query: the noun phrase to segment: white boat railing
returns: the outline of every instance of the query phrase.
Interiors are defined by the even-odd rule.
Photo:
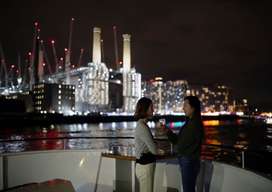
[[[4,189],[28,183],[37,182],[41,182],[56,178],[70,180],[77,192],[91,192],[134,191],[135,179],[134,174],[135,162],[125,158],[111,158],[102,156],[102,151],[82,150],[53,150],[48,151],[42,151],[0,154],[0,189]],[[259,191],[268,192],[272,191],[272,181],[255,173],[234,166],[212,161],[203,161],[198,180],[198,191],[223,192],[235,191],[244,192],[254,192]],[[177,191],[181,191],[180,172],[176,159],[164,159],[158,161],[156,165],[155,180],[155,192]]]

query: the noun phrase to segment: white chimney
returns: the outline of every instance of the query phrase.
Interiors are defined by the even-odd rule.
[[[124,72],[129,72],[131,68],[131,54],[130,43],[130,39],[131,35],[127,34],[123,34],[123,68]]]
[[[101,63],[101,29],[97,27],[94,27],[93,30],[93,63]]]

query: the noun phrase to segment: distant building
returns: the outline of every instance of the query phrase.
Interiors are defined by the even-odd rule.
[[[150,98],[153,102],[153,106],[155,114],[156,113],[161,113],[165,102],[163,97],[162,96],[162,92],[163,92],[162,88],[163,82],[161,77],[155,77],[155,78],[149,81],[143,81],[142,84],[142,96]]]
[[[186,94],[188,87],[188,82],[183,80],[171,81],[162,82],[164,80],[160,77],[156,77],[156,78],[149,81],[146,81],[142,83],[143,90],[142,95],[151,99],[152,99],[155,113],[159,113],[160,114],[164,113],[179,112],[183,112],[182,105],[183,100],[186,95]]]
[[[188,88],[188,82],[185,80],[177,80],[175,81],[166,81],[165,83],[163,95],[165,99],[165,111],[169,111],[172,109],[173,112],[183,112],[183,102],[187,92]]]
[[[128,34],[123,34],[123,67],[119,70],[122,71],[123,77],[123,111],[125,112],[132,113],[135,111],[135,107],[138,100],[141,96],[141,74],[137,73],[135,68],[131,68],[131,45],[130,47],[131,42],[130,37],[132,37]]]
[[[69,70],[66,72],[61,72],[48,76],[49,82],[56,83],[65,84],[67,79],[67,73],[69,76],[69,82],[75,86],[75,111],[80,113],[99,112],[105,112],[109,110],[114,111],[120,111],[129,113],[134,112],[136,103],[141,95],[141,74],[137,73],[135,69],[131,67],[131,63],[130,59],[131,55],[130,51],[130,34],[123,34],[123,67],[115,71],[109,70],[105,63],[102,62],[101,43],[101,29],[96,27],[93,29],[93,56],[92,61],[85,67],[80,67],[76,69]]]
[[[241,99],[234,101],[234,104],[233,104],[235,108],[235,111],[238,112],[245,112],[243,113],[248,114],[250,113],[249,106],[247,99]],[[259,111],[255,111],[253,112],[257,112]]]
[[[118,71],[114,71],[110,69],[109,76],[109,110],[111,111],[122,110],[123,104],[123,85],[122,81],[123,81],[122,73]]]
[[[22,113],[26,112],[26,110],[25,106],[24,101],[16,98],[10,98],[12,97],[7,98],[4,96],[0,96],[0,114],[3,113],[3,114],[18,113]]]
[[[197,96],[201,102],[203,112],[235,112],[239,111],[246,112],[248,111],[248,104],[246,98],[238,102],[233,102],[232,96],[230,92],[230,88],[224,85],[206,86],[189,85],[187,81],[185,80],[168,81],[164,82],[162,77],[157,77],[149,81],[142,82],[142,96],[152,99],[155,113],[162,114],[176,112],[183,112],[183,102],[185,97],[190,95]]]
[[[126,73],[124,71],[123,76],[123,110],[124,112],[133,113],[135,110],[136,104],[137,102],[141,96],[141,74],[137,73],[133,68],[130,72]]]
[[[21,102],[22,104],[23,102],[24,108],[24,112],[34,112],[33,103],[33,95],[31,91],[28,91],[24,92],[12,93],[4,97],[8,100],[17,100]],[[18,112],[17,110],[16,112]]]
[[[80,112],[96,112],[105,111],[108,109],[109,99],[108,86],[109,72],[106,64],[101,61],[101,29],[95,26],[93,29],[93,51],[92,49],[93,55],[92,62],[88,63],[86,67],[81,67],[74,69],[70,69],[64,72],[60,72],[50,76],[49,78],[52,79],[52,82],[56,82],[62,84],[67,84],[67,77],[69,77],[69,83],[75,86],[75,111]]]
[[[211,86],[198,86],[192,85],[194,86],[190,86],[190,88],[188,92],[188,95],[192,95],[197,96],[200,100],[202,104],[202,111],[205,112],[225,111],[230,111],[231,106],[230,99],[230,92],[229,88],[223,85]]]
[[[75,110],[75,87],[72,85],[50,84],[48,83],[42,83],[34,85],[33,93],[34,101],[34,108],[36,112],[45,113],[55,113],[72,114]]]

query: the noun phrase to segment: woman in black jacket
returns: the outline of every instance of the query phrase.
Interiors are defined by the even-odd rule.
[[[182,177],[183,192],[195,192],[195,188],[196,180],[200,167],[200,159],[201,145],[204,135],[203,126],[201,118],[200,102],[198,98],[194,96],[186,96],[184,102],[183,109],[187,118],[185,125],[181,129],[177,135],[175,134],[169,129],[167,133],[168,138],[175,146],[176,144],[178,160]]]

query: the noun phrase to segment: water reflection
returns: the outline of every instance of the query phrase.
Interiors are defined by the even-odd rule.
[[[136,122],[108,122],[110,123],[86,124],[52,125],[45,127],[9,128],[1,128],[0,133],[0,152],[17,152],[33,150],[68,149],[81,149],[98,150],[113,153],[117,151],[127,155],[134,155],[134,142],[133,138]],[[267,152],[272,152],[272,130],[271,125],[250,120],[240,119],[233,121],[225,121],[211,120],[203,122],[205,131],[205,141],[202,147],[202,156],[204,159],[221,160],[239,165],[241,162],[241,150],[263,150]],[[175,132],[178,133],[184,122],[167,122],[166,126]],[[147,122],[151,128],[152,134],[156,137],[160,138],[163,136],[157,128],[155,122]],[[170,153],[170,145],[168,141],[159,139],[157,142],[160,148],[165,149],[166,153]]]
[[[1,129],[0,132],[1,146],[0,150],[9,151],[9,149],[15,149],[17,145],[20,150],[31,150],[31,146],[36,149],[39,147],[48,149],[54,147],[61,148],[61,144],[57,140],[66,139],[69,145],[65,144],[64,148],[92,148],[92,143],[97,143],[92,141],[88,141],[89,138],[96,138],[96,139],[108,137],[113,138],[117,137],[119,139],[124,138],[133,137],[135,126],[136,128],[136,122],[109,122],[111,123],[88,124],[55,125],[51,125],[47,127],[32,127],[21,129],[17,128]],[[270,148],[266,146],[272,146],[271,140],[272,134],[272,128],[262,126],[266,125],[254,124],[251,122],[246,122],[245,120],[233,121],[226,121],[210,120],[203,122],[205,126],[205,144],[231,146],[241,148],[248,146],[252,147]],[[182,122],[168,122],[167,126],[173,128],[173,131],[177,133],[182,125]],[[152,133],[156,136],[160,135],[155,126],[156,126],[155,122],[147,122],[152,129]],[[43,140],[41,139],[49,139],[49,141]],[[3,145],[3,143],[8,143],[8,145]],[[263,141],[264,135],[266,139]],[[5,147],[7,146],[15,146],[13,147]],[[35,141],[40,139],[42,141]],[[25,145],[28,147],[21,147]]]
[[[0,151],[7,152],[21,152],[26,150],[26,145],[27,145],[25,141],[16,141],[18,142],[3,143],[1,148],[3,149]]]

